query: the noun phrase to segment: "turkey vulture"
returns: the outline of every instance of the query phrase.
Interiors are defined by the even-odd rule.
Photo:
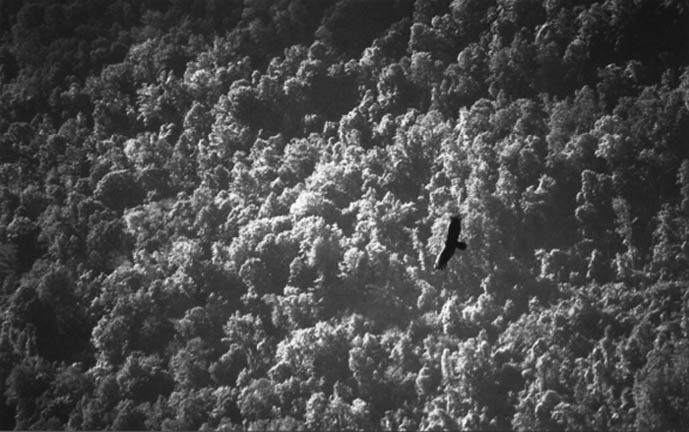
[[[461,231],[461,218],[457,216],[452,216],[450,219],[450,223],[448,229],[447,236],[444,247],[438,256],[436,261],[435,268],[437,270],[441,270],[446,267],[447,263],[454,253],[456,248],[463,250],[467,248],[466,242],[457,241]]]

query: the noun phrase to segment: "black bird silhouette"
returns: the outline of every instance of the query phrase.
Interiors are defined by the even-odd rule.
[[[445,242],[445,246],[438,256],[436,261],[435,268],[437,270],[441,270],[445,268],[449,260],[453,255],[456,249],[466,250],[467,246],[466,242],[458,241],[458,238],[461,232],[461,218],[458,216],[452,216],[450,219],[450,223],[448,227],[447,237]]]

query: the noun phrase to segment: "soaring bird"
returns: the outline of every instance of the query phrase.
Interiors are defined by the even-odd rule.
[[[466,243],[458,240],[461,230],[461,218],[458,216],[451,216],[448,228],[447,236],[444,247],[438,256],[436,261],[435,268],[437,270],[441,270],[445,268],[449,260],[453,255],[456,249],[464,250],[468,247]]]

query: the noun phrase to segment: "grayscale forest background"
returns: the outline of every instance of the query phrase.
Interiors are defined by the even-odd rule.
[[[685,0],[623,0],[277,0],[0,0],[0,429],[148,429],[193,430],[293,429],[672,430],[689,426],[689,10]],[[457,253],[443,273],[432,269],[451,214],[462,214],[467,251]]]

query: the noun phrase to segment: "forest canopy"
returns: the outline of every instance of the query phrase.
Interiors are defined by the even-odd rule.
[[[377,429],[390,430],[685,430],[689,425],[689,8],[683,0],[624,0],[140,0],[0,0],[0,429],[231,430]],[[451,214],[462,214],[462,239],[469,246],[440,273],[432,268]]]

